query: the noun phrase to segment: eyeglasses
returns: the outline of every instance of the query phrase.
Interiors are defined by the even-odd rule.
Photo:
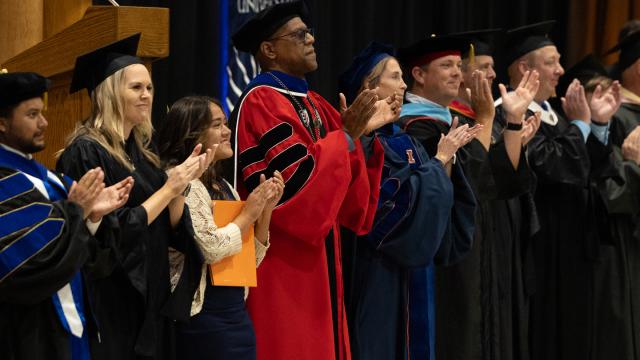
[[[300,42],[305,42],[306,38],[307,38],[307,34],[311,35],[313,38],[314,34],[314,29],[312,28],[307,28],[298,30],[279,36],[268,39],[268,41],[270,41],[280,39],[289,36],[296,40]]]

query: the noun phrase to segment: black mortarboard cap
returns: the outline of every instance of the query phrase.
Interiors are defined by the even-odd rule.
[[[255,54],[259,48],[260,44],[271,37],[278,29],[290,20],[296,17],[300,17],[303,21],[308,24],[309,18],[309,11],[304,1],[295,1],[293,2],[277,4],[264,9],[250,19],[239,28],[232,37],[233,44],[238,50]]]
[[[605,53],[605,55],[620,51],[618,63],[614,67],[614,73],[620,74],[630,66],[633,65],[640,56],[640,31],[634,31],[625,37],[616,45],[611,49]]]
[[[469,50],[470,40],[462,37],[445,35],[439,36],[432,35],[406,47],[398,49],[397,56],[401,64],[405,68],[411,68],[415,66],[421,66],[441,57],[453,54],[461,55]]]
[[[599,60],[592,54],[585,57],[566,71],[560,78],[557,88],[557,93],[563,95],[565,94],[569,86],[574,79],[578,79],[582,85],[586,85],[588,81],[598,76],[608,76],[608,72]]]
[[[506,44],[505,59],[507,64],[509,65],[524,55],[540,48],[555,44],[547,37],[556,21],[550,20],[515,28],[507,31],[506,36],[507,37]]]
[[[78,57],[75,64],[73,76],[70,88],[70,93],[76,92],[82,89],[86,89],[90,93],[101,83],[107,78],[119,70],[133,64],[142,64],[141,59],[136,56],[139,41],[140,37],[140,33],[138,33]]]
[[[4,108],[10,106],[18,104],[23,101],[42,96],[48,89],[50,85],[50,81],[39,74],[31,72],[15,72],[13,73],[0,73],[0,108]]]
[[[339,76],[339,90],[345,94],[346,99],[349,104],[354,101],[361,86],[365,78],[377,64],[385,58],[393,55],[395,50],[389,45],[383,44],[376,42],[372,42],[354,58],[349,68]]]
[[[474,48],[474,55],[482,55],[493,56],[496,44],[495,43],[500,40],[499,35],[505,32],[501,29],[492,29],[487,29],[468,31],[451,34],[449,35],[469,39]],[[466,50],[461,57],[468,58],[470,51]]]

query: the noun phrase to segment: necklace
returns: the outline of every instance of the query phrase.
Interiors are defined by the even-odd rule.
[[[297,106],[298,114],[303,124],[310,132],[314,142],[320,139],[320,129],[322,125],[321,119],[318,110],[313,102],[310,97],[306,97],[314,111],[313,121],[309,120],[309,115],[306,108],[301,104],[291,92],[289,88],[274,74],[270,72],[266,72],[285,90],[286,90],[289,96]]]

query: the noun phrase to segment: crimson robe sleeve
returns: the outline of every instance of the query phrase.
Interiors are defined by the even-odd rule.
[[[370,142],[364,143],[358,141],[356,144],[356,150],[350,153],[351,168],[352,172],[351,176],[352,180],[344,202],[339,214],[340,225],[350,229],[358,235],[364,235],[370,232],[372,228],[377,206],[382,172],[382,167],[384,163],[384,150],[375,136]],[[364,151],[370,152],[370,156],[365,156]]]
[[[355,142],[357,148],[350,152],[347,138],[339,123],[338,114],[323,101],[319,102],[314,98],[321,112],[327,134],[315,143],[298,117],[293,106],[286,97],[265,86],[256,88],[247,94],[239,106],[236,126],[238,166],[239,177],[249,192],[258,185],[260,173],[270,174],[276,170],[281,172],[285,181],[285,191],[280,203],[274,211],[271,227],[278,231],[283,231],[305,242],[319,246],[324,244],[325,238],[339,216],[348,217],[352,210],[342,207],[345,200],[353,196],[366,199],[363,206],[370,202],[369,193],[349,193],[357,186],[359,190],[363,182],[369,189],[372,185],[352,178],[354,173],[366,177],[367,169],[359,142]],[[357,221],[362,224],[366,221]]]

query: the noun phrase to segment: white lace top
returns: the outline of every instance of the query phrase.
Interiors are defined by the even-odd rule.
[[[211,208],[212,200],[207,189],[201,181],[196,179],[191,182],[191,189],[185,200],[188,207],[192,222],[196,241],[205,259],[205,263],[202,268],[202,273],[199,286],[194,295],[191,310],[191,316],[200,313],[203,304],[207,278],[208,264],[216,263],[222,259],[240,252],[242,245],[241,231],[237,225],[232,222],[222,228],[218,228],[214,221]],[[182,272],[184,264],[184,254],[170,248],[169,252],[171,283],[172,290],[175,288]],[[265,246],[256,237],[255,241],[256,267],[262,262],[269,246],[268,238]],[[225,180],[226,185],[231,189],[236,200],[240,197]],[[249,290],[245,289],[245,299]]]

